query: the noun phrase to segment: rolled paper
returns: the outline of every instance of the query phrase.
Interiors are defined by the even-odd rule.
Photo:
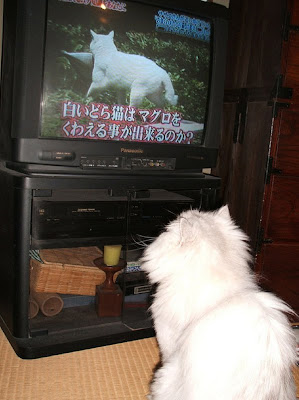
[[[56,315],[62,310],[63,306],[63,301],[61,297],[57,294],[55,293],[41,293],[33,292],[32,295],[34,299],[38,304],[41,311],[44,315],[49,317],[52,316]]]
[[[31,319],[35,317],[38,314],[39,310],[39,306],[38,304],[32,296],[30,294],[29,301],[29,319]]]
[[[104,257],[104,263],[108,266],[114,266],[118,264],[119,263],[121,248],[123,246],[119,245],[105,245],[104,248],[104,254],[103,259]]]

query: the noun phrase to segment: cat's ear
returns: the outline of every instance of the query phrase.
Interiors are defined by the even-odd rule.
[[[92,30],[90,28],[90,32],[93,38],[96,38],[97,34]]]
[[[188,217],[186,217],[186,212],[183,212],[179,217],[179,245],[181,245],[192,237],[193,237],[192,228],[192,223],[190,223],[190,221]]]
[[[111,31],[108,35],[109,37],[114,38],[114,31]]]
[[[228,220],[231,220],[231,218],[228,206],[226,205],[222,207],[218,210],[218,215]]]

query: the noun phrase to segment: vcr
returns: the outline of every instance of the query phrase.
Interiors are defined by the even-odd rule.
[[[92,189],[87,191],[75,190],[52,190],[49,196],[33,197],[32,220],[32,246],[38,248],[56,242],[55,246],[78,240],[95,238],[108,244],[132,238],[136,235],[155,236],[162,230],[165,225],[183,210],[192,207],[193,199],[182,195],[164,190],[147,190],[144,199],[132,196],[111,196],[106,189]]]

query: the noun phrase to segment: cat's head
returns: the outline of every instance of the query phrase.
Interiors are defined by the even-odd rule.
[[[179,276],[181,273],[182,280],[186,273],[194,275],[194,279],[198,279],[206,273],[210,273],[214,269],[224,268],[228,269],[233,268],[248,268],[248,263],[251,258],[248,245],[248,239],[245,233],[237,227],[230,215],[228,207],[225,206],[216,211],[210,212],[205,212],[197,210],[190,210],[182,212],[176,219],[167,225],[164,232],[150,245],[145,250],[142,260],[142,268],[147,272],[152,283],[160,283],[172,276]]]
[[[112,46],[114,49],[114,40],[113,42],[114,36],[114,31],[112,31],[108,34],[107,35],[99,34],[96,33],[92,30],[90,30],[91,36],[92,36],[92,40],[90,44],[90,49],[91,51],[94,55],[99,52],[102,51],[110,49]]]

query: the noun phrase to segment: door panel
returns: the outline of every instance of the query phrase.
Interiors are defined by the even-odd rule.
[[[250,237],[252,246],[255,247],[262,206],[266,165],[268,154],[271,130],[272,108],[266,101],[248,101],[246,109],[247,116],[243,134],[240,134],[240,129],[233,143],[236,115],[236,104],[225,104],[224,108],[223,123],[223,134],[217,167],[213,172],[222,178],[223,198],[223,203],[229,203],[231,214],[237,223]]]
[[[289,242],[299,242],[299,177],[273,177],[272,188],[271,201],[269,205],[269,215],[267,223],[267,227],[265,230],[265,237],[274,241]],[[299,258],[298,263],[299,265]]]
[[[264,87],[272,89],[280,68],[279,61],[280,55],[281,29],[285,8],[286,0],[249,0],[230,0],[230,8],[231,14],[229,34],[226,76],[226,89],[231,89]]]
[[[290,304],[297,313],[299,312],[299,292],[298,288],[299,272],[298,264],[299,256],[299,244],[269,244],[264,246],[263,255],[262,286],[267,289],[274,292],[276,294],[289,304]]]
[[[299,85],[299,76],[298,72],[299,66],[299,36],[298,32],[294,31],[290,31],[288,37],[288,46],[283,55],[285,56],[283,62],[285,70],[283,72],[285,76],[285,81],[284,85],[291,87]]]
[[[290,18],[290,24],[295,26],[299,25],[299,2],[295,0],[289,0],[289,3],[291,3],[292,11]]]
[[[280,116],[280,123],[278,127],[278,138],[276,151],[275,158],[275,167],[282,171],[283,175],[298,175],[299,167],[299,119],[298,110],[282,110]]]

